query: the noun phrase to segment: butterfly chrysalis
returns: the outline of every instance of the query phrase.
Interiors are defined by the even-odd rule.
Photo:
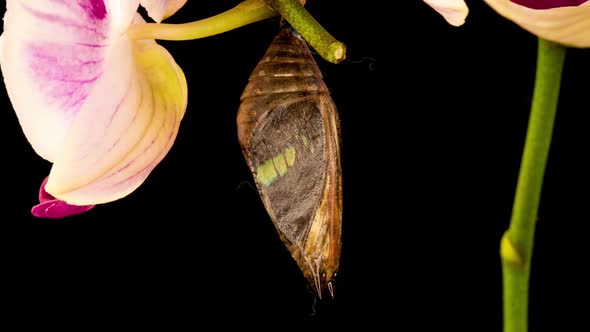
[[[285,24],[275,38],[266,53],[253,71],[243,92],[237,118],[239,142],[265,207],[283,242],[321,299],[322,291],[326,289],[334,296],[334,279],[338,270],[341,246],[342,192],[340,153],[340,131],[337,110],[317,64],[303,38],[291,28]]]

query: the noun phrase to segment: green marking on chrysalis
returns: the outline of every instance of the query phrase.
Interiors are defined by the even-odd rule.
[[[301,136],[303,143],[304,147],[308,147],[309,146],[309,142],[308,140],[305,136]]]
[[[271,159],[265,162],[259,166],[257,168],[256,174],[258,182],[266,186],[270,185],[272,183],[276,180],[277,176],[274,165],[273,164],[273,160]]]
[[[257,167],[256,174],[258,182],[265,186],[272,184],[277,178],[286,174],[289,168],[293,166],[295,162],[295,147],[290,146],[283,151],[283,152],[264,162],[264,163]]]
[[[286,148],[284,153],[286,160],[288,166],[291,167],[294,165],[295,161],[295,149],[293,146],[289,146],[291,147]]]
[[[314,149],[313,145],[311,145],[309,140],[306,136],[302,135],[298,136],[301,138],[303,145],[306,149],[306,151],[311,151],[309,152],[314,153]]]
[[[284,154],[281,153],[272,159],[275,167],[279,175],[279,176],[283,176],[287,171],[288,170],[287,165]]]

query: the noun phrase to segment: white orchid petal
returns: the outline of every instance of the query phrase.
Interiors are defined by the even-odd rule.
[[[188,0],[141,0],[141,4],[147,11],[149,16],[155,21],[159,23],[164,19],[171,16],[179,10]]]
[[[136,15],[140,2],[140,0],[103,0],[105,2],[109,15],[111,18],[111,35],[116,36],[126,33],[127,29],[132,23]],[[91,0],[94,2],[101,1],[101,0]]]
[[[460,26],[464,23],[469,11],[467,6],[464,0],[422,0],[434,9],[443,16],[448,23],[454,26]]]
[[[563,44],[569,46],[583,48],[590,47],[590,1],[577,6],[560,7],[549,9],[538,10],[519,5],[507,0],[484,0],[486,3],[500,14],[511,20],[526,30],[542,38]]]
[[[0,64],[8,93],[25,135],[37,153],[48,161],[53,161],[69,126],[95,85],[105,70],[105,58],[111,51],[110,39],[113,33],[121,33],[113,27],[124,25],[111,16],[114,1],[91,0],[77,1],[25,0],[8,0],[0,51]],[[125,10],[136,12],[138,1],[124,1],[128,5],[135,2],[135,9],[131,6]],[[121,10],[119,17],[124,17]]]
[[[171,148],[179,128],[180,122],[186,108],[187,96],[186,81],[182,72],[167,51],[153,41],[132,42],[125,37],[112,47],[113,52],[106,65],[108,69],[100,80],[73,122],[51,171],[46,190],[54,196],[71,204],[81,205],[105,203],[125,196],[137,188]]]

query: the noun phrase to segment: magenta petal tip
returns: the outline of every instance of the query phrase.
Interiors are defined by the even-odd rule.
[[[586,2],[588,0],[510,0],[511,2],[533,9],[539,9],[539,10],[556,8],[561,7],[578,6]]]
[[[55,199],[55,200],[43,202],[33,207],[31,210],[32,215],[36,217],[41,218],[58,219],[86,212],[94,207],[94,205],[81,206],[71,205],[61,200]]]
[[[57,199],[46,191],[45,188],[48,178],[46,177],[42,183],[39,192],[39,198],[40,204],[34,206],[31,210],[32,215],[39,218],[58,219],[86,212],[93,208],[96,205],[86,205],[84,206],[72,205],[62,200]]]

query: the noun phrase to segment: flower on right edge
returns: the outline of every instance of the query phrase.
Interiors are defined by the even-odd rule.
[[[590,46],[590,2],[586,0],[484,0],[488,5],[501,15],[514,22],[531,33],[541,38],[572,47],[585,48]]]

